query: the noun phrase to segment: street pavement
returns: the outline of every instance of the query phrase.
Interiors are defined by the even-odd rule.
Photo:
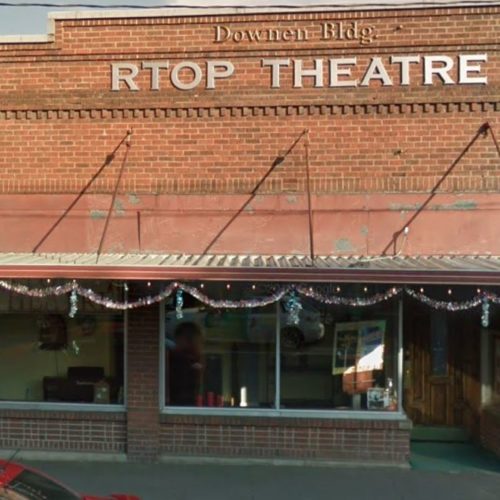
[[[98,494],[127,492],[137,494],[144,500],[330,500],[338,499],[347,500],[500,500],[500,472],[463,471],[453,473],[442,471],[369,467],[334,467],[274,465],[238,465],[165,463],[150,465],[127,463],[70,462],[29,462],[30,466],[38,468],[81,492]]]

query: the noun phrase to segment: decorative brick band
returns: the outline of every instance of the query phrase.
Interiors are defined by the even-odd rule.
[[[415,193],[428,192],[435,187],[441,177],[433,175],[409,176],[366,176],[345,176],[311,179],[311,191],[316,194],[343,193],[364,193],[368,192],[389,193]],[[257,180],[237,177],[230,179],[225,178],[213,179],[196,178],[192,179],[156,179],[144,187],[139,187],[135,179],[123,179],[120,188],[121,193],[148,194],[249,194],[255,187]],[[0,194],[61,194],[78,193],[82,188],[84,181],[78,179],[36,180],[11,179],[13,180],[0,180]],[[500,176],[462,175],[451,175],[440,185],[439,193],[454,193],[495,192],[500,191]],[[292,193],[302,193],[306,191],[305,180],[272,179],[258,190],[260,194]],[[105,179],[96,182],[86,193],[90,194],[110,194],[114,188],[114,179]],[[135,211],[129,214],[135,218]]]
[[[105,109],[9,110],[0,110],[0,120],[52,120],[85,119],[99,120],[114,119],[134,119],[191,118],[219,117],[276,116],[351,115],[374,114],[381,115],[404,114],[440,113],[500,112],[500,101],[469,101],[467,102],[442,102],[357,104],[286,105],[266,106],[235,106],[213,107],[176,107]]]

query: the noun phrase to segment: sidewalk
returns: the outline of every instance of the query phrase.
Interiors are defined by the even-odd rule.
[[[49,462],[30,462],[29,465],[40,469],[80,491],[97,494],[126,492],[141,495],[143,500],[328,500],[336,499],[363,500],[498,500],[500,496],[500,473],[462,472],[458,474],[420,470],[403,470],[399,469],[293,466],[196,465],[164,464],[145,465],[125,463]]]

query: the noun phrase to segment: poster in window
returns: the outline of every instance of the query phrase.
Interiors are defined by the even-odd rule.
[[[338,323],[335,328],[334,349],[332,375],[342,375],[343,390],[349,394],[364,393],[374,385],[375,372],[383,369],[384,345],[384,338],[386,326],[385,320],[373,321],[342,323]]]

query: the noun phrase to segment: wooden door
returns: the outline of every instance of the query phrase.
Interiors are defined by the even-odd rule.
[[[457,312],[437,311],[416,303],[406,303],[404,323],[404,349],[405,353],[404,372],[404,408],[414,424],[453,426],[465,427],[472,433],[476,434],[479,421],[480,391],[480,317],[474,312]]]

